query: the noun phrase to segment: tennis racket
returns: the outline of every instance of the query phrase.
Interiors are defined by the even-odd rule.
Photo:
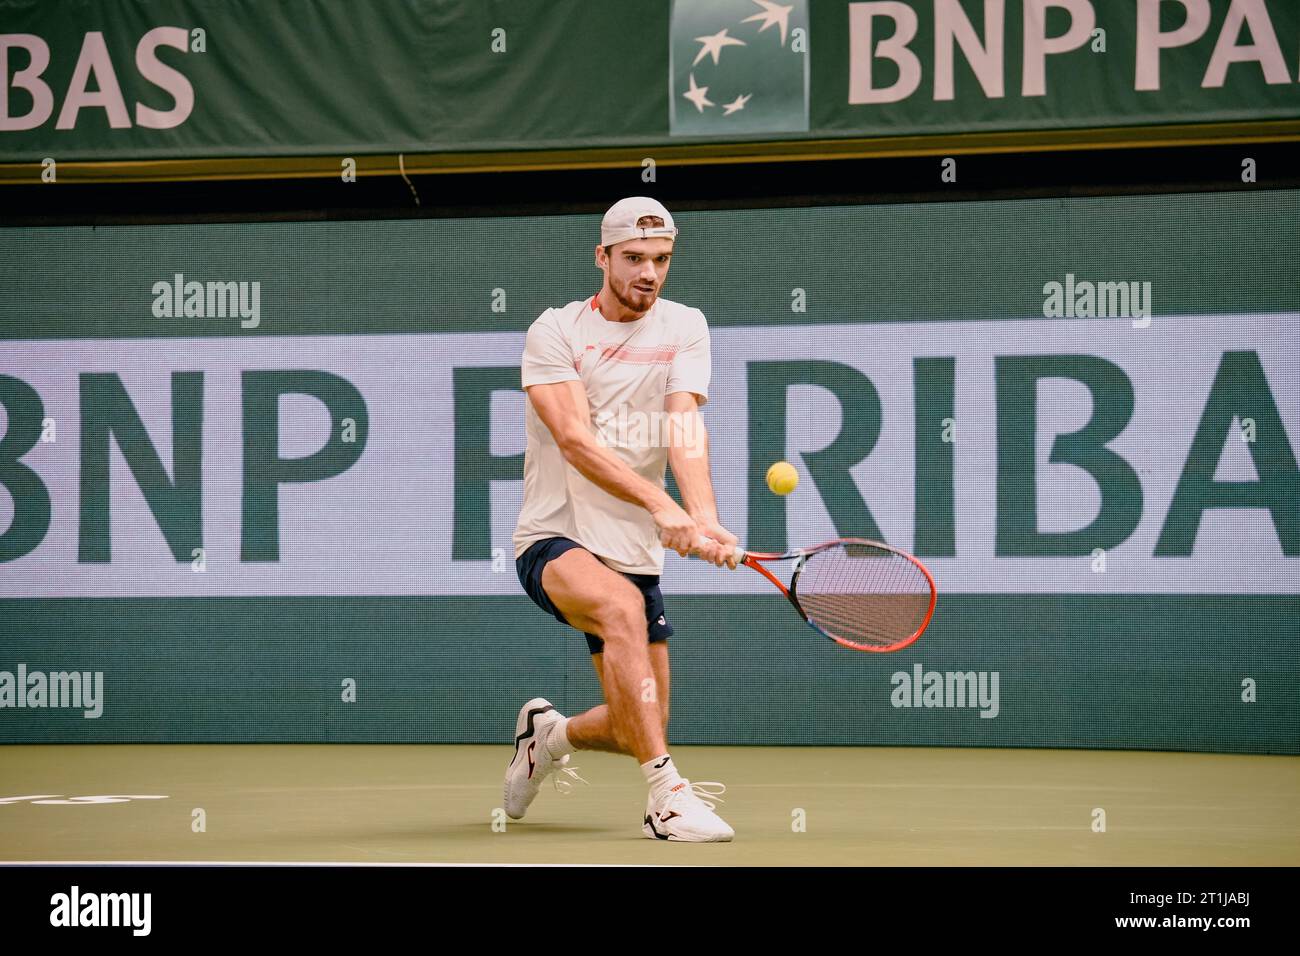
[[[864,539],[844,538],[780,554],[736,550],[737,561],[764,576],[783,593],[810,627],[826,638],[853,650],[878,653],[897,651],[915,642],[929,625],[938,596],[932,575],[915,557],[889,545]],[[764,564],[794,560],[793,574],[788,589]]]

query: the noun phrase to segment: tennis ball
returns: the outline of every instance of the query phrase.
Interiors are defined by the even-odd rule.
[[[766,474],[766,481],[769,488],[774,494],[782,496],[789,494],[795,489],[798,483],[798,471],[789,463],[782,460],[770,466]]]

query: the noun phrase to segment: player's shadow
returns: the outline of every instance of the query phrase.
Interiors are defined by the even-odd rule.
[[[506,825],[505,833],[496,833],[495,835],[506,836],[530,833],[545,834],[570,834],[574,835],[613,834],[620,832],[625,828],[612,828],[605,826],[561,823],[519,822],[512,821]],[[439,826],[432,831],[454,832],[458,834],[477,834],[488,828],[487,824],[477,822]]]
[[[616,829],[604,826],[560,823],[509,823],[504,833],[493,831],[488,822],[466,822],[431,826],[382,826],[338,828],[323,832],[319,830],[292,832],[279,831],[273,836],[277,843],[327,843],[361,845],[394,841],[404,843],[444,839],[459,843],[482,837],[495,837],[507,841],[510,837],[525,838],[530,834],[546,836],[579,836],[589,838],[600,835],[617,836],[625,833],[625,828]]]

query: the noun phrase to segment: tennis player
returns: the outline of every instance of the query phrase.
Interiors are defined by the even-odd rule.
[[[503,785],[505,809],[510,818],[521,819],[547,776],[557,771],[576,777],[568,762],[573,750],[599,750],[632,755],[650,787],[642,830],[651,839],[693,842],[730,842],[735,832],[713,811],[723,785],[689,782],[680,775],[666,745],[670,674],[667,638],[672,635],[659,585],[665,547],[733,568],[735,537],[719,524],[709,467],[707,438],[698,409],[707,399],[711,368],[708,327],[701,311],[661,298],[678,232],[668,211],[654,199],[632,196],[616,203],[604,215],[594,261],[605,277],[597,295],[543,312],[528,330],[522,363],[522,384],[528,396],[523,502],[514,538],[517,572],[526,593],[546,612],[585,635],[607,704],[565,718],[543,697],[527,701],[517,718],[514,754]],[[664,490],[665,466],[670,464],[686,508],[679,507]]]

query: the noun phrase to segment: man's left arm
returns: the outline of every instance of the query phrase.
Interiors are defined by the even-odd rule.
[[[669,464],[681,494],[684,509],[696,522],[703,534],[720,545],[700,549],[700,556],[720,566],[735,567],[734,548],[739,539],[720,525],[710,471],[707,430],[699,410],[700,399],[693,392],[677,391],[667,395],[665,403],[669,426]]]

